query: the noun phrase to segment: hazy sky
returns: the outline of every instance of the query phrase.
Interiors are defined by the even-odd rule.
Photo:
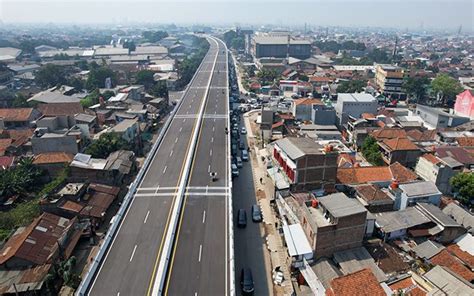
[[[103,0],[99,1],[81,0],[0,0],[0,19],[5,23],[20,22],[90,23],[151,22],[185,24],[203,23],[208,24],[255,24],[300,25],[306,23],[317,26],[322,25],[395,27],[404,28],[446,28],[453,29],[462,25],[464,31],[473,31],[473,0],[373,0],[369,1],[355,0],[315,0],[297,1],[241,0],[182,1],[158,0]]]

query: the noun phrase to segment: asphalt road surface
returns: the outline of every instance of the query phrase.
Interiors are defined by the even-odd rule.
[[[89,295],[143,295],[151,293],[158,261],[161,255],[165,231],[168,227],[169,214],[175,199],[177,188],[183,173],[183,167],[190,145],[192,131],[198,127],[197,118],[211,74],[218,53],[216,69],[220,67],[222,51],[215,42],[210,41],[210,49],[205,57],[169,127],[134,197],[124,219],[89,291]],[[193,283],[193,289],[211,291],[225,285],[224,279],[226,272],[218,263],[215,267],[210,261],[210,252],[220,254],[225,252],[224,246],[218,245],[212,248],[208,246],[214,237],[219,239],[223,244],[225,240],[224,227],[224,200],[223,196],[209,196],[201,200],[189,198],[186,204],[182,230],[187,233],[186,223],[196,223],[193,219],[204,206],[209,212],[207,223],[193,229],[193,237],[187,238],[183,233],[180,239],[195,243],[188,249],[184,250],[186,262],[175,260],[173,271],[177,273],[176,283],[183,285]],[[214,147],[215,152],[209,162],[209,157],[202,161],[197,159],[194,163],[191,184],[203,184],[207,181],[202,170],[206,171],[209,163],[215,163],[214,170],[223,171],[225,162],[221,161],[224,151]],[[206,143],[199,146],[197,154],[209,153],[211,146],[210,140],[213,122],[205,118],[201,134],[201,141]],[[220,96],[216,109],[216,91],[211,88],[206,110],[220,114],[225,112],[225,104]],[[188,270],[192,265],[194,274],[198,274],[202,277],[211,276],[205,273],[211,270],[222,274],[221,278],[212,277],[212,282],[203,278],[193,279]],[[205,244],[201,256],[202,261],[210,264],[194,265],[192,260],[196,261],[196,248],[197,244]],[[226,78],[213,79],[213,86],[220,86]],[[179,243],[175,258],[182,256]],[[223,120],[216,121],[216,125],[223,129]],[[225,186],[223,179],[212,186]],[[214,140],[224,143],[223,137],[216,136]],[[210,230],[213,221],[220,225]],[[172,276],[170,290],[175,288]],[[216,134],[225,132],[216,130]],[[199,205],[193,208],[192,204]],[[221,257],[223,263],[225,257]]]
[[[168,279],[165,285],[165,295],[228,295],[229,289],[228,256],[227,216],[228,190],[228,162],[227,145],[225,129],[228,118],[228,100],[227,59],[224,44],[219,40],[219,51],[215,69],[212,77],[210,89],[191,172],[185,203],[170,266]],[[210,172],[217,172],[217,181],[211,181]]]

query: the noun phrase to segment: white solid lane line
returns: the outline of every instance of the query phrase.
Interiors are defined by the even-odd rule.
[[[131,262],[133,259],[135,252],[137,248],[137,245],[135,245],[130,258],[129,262]]]
[[[201,243],[199,250],[199,256],[198,261],[201,262],[202,249],[202,245]]]
[[[206,216],[206,212],[204,209],[203,214],[202,223],[205,223]]]
[[[163,173],[164,175],[167,169],[167,166],[166,165],[163,171]]]
[[[148,217],[150,213],[150,211],[148,211],[146,215],[143,223],[146,224]]]

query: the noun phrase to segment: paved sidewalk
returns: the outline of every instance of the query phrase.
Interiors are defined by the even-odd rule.
[[[270,271],[279,266],[284,275],[284,280],[281,286],[273,285],[276,295],[291,295],[293,291],[290,274],[287,262],[287,252],[277,228],[275,227],[277,222],[273,208],[270,205],[270,200],[274,194],[274,187],[271,179],[267,177],[266,164],[261,160],[260,147],[256,147],[256,142],[253,127],[250,121],[255,115],[255,110],[249,112],[244,115],[244,121],[247,132],[247,139],[249,147],[251,151],[250,155],[255,187],[257,198],[261,207],[264,220],[264,226],[267,244],[267,248],[269,251],[269,255],[265,257],[267,264],[271,264]]]

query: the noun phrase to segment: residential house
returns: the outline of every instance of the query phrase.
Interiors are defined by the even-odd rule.
[[[382,283],[388,280],[387,276],[381,269],[378,265],[380,265],[380,261],[376,263],[374,259],[364,246],[358,247],[336,252],[333,256],[333,260],[341,270],[343,274],[348,274],[367,268],[371,270],[375,276],[378,282]]]
[[[69,128],[73,126],[76,122],[74,117],[75,115],[83,112],[83,109],[80,103],[76,102],[77,103],[57,103],[39,104],[38,108],[41,112],[44,118],[55,118],[56,122],[55,126],[45,126],[49,128],[50,131],[56,130],[62,128]],[[39,127],[43,126],[39,122],[38,124]]]
[[[292,190],[298,191],[302,190],[325,189],[329,189],[333,187],[336,181],[337,165],[337,153],[327,146],[327,149],[308,138],[302,138],[288,137],[274,142],[273,156],[287,178]]]
[[[442,193],[438,189],[434,183],[429,181],[419,181],[421,182],[416,182],[392,186],[390,188],[389,194],[394,198],[395,202],[395,209],[400,210],[414,205],[421,202],[427,202],[438,206],[440,205],[441,197]]]
[[[97,226],[101,224],[105,219],[107,211],[113,202],[118,196],[120,189],[119,187],[95,183],[91,183],[88,188],[87,193],[84,197],[84,202],[85,206],[81,209],[80,214],[81,217],[85,217],[91,219],[92,224]]]
[[[435,155],[440,158],[450,157],[463,164],[466,169],[470,170],[474,170],[474,156],[471,156],[471,155],[468,150],[462,147],[452,146],[439,146],[435,148]]]
[[[402,295],[411,295],[413,296],[418,295],[422,296],[423,295],[427,295],[428,293],[426,289],[420,284],[416,281],[415,281],[413,275],[412,277],[409,273],[404,276],[395,280],[390,282],[389,287],[393,293],[391,294],[394,295],[401,292],[400,291],[405,294]]]
[[[394,207],[394,200],[385,192],[381,190],[378,186],[371,184],[367,184],[361,185],[355,187],[356,191],[355,196],[361,203],[369,212],[374,213],[388,211],[392,211]]]
[[[335,107],[336,114],[338,118],[338,125],[343,126],[348,122],[350,117],[352,117],[356,119],[361,117],[362,113],[370,113],[377,114],[378,104],[376,98],[369,94],[363,93],[339,93],[337,99]]]
[[[396,180],[399,184],[414,182],[418,177],[416,174],[399,163],[394,163],[388,166],[378,166],[342,168],[339,168],[337,174],[337,184],[349,186],[364,184],[372,184],[377,185],[380,187],[386,187]]]
[[[303,98],[301,99],[297,99],[293,101],[292,102],[291,107],[291,111],[296,120],[305,121],[309,121],[312,119],[312,115],[313,105],[323,105],[323,104],[319,99]]]
[[[381,285],[371,270],[367,268],[333,279],[330,283],[330,287],[326,291],[326,296],[344,296],[348,295],[371,296],[385,296],[388,294]]]
[[[34,156],[33,163],[37,166],[42,170],[46,171],[51,178],[55,177],[72,162],[74,155],[69,153],[63,152],[46,152],[44,153],[40,153]]]
[[[461,93],[456,96],[456,99],[454,107],[455,112],[460,116],[468,117],[472,119],[474,119],[474,90],[470,89],[466,89]]]
[[[68,219],[48,213],[44,213],[39,217],[25,227],[20,227],[6,243],[2,249],[0,256],[0,265],[7,269],[12,269],[47,264],[55,263],[55,260],[59,258],[63,260],[70,257],[82,233],[82,229],[78,226],[76,218]]]
[[[135,159],[135,155],[132,151],[120,150],[110,154],[107,159],[102,159],[92,158],[91,155],[77,153],[70,165],[70,173],[69,180],[76,182],[84,182],[88,181],[103,184],[119,186],[129,181],[136,168]]]
[[[436,225],[428,217],[420,212],[417,208],[413,207],[409,207],[402,210],[376,213],[375,216],[376,220],[375,223],[376,231],[377,235],[381,237],[384,241],[391,240],[401,237],[406,236],[409,230],[416,228],[421,226],[430,228]]]
[[[462,171],[464,165],[451,157],[440,158],[431,154],[423,154],[419,159],[414,171],[425,180],[433,182],[437,187],[443,194],[450,194],[451,190],[450,179],[455,175]]]
[[[76,96],[68,95],[65,94],[55,87],[50,89],[37,93],[27,100],[29,102],[35,102],[47,104],[58,103],[80,103],[80,97]]]
[[[366,227],[367,210],[357,201],[349,198],[344,193],[335,193],[316,199],[310,201],[300,205],[293,198],[287,198],[298,217],[308,240],[313,250],[314,256],[318,258],[331,255],[336,252],[356,247],[361,246],[365,235]]]
[[[465,228],[470,234],[474,234],[474,216],[469,212],[460,206],[453,202],[454,203],[449,203],[447,206],[442,209],[443,212],[448,215]]]
[[[432,129],[444,128],[451,127],[455,127],[470,121],[470,117],[465,117],[454,114],[449,113],[441,109],[417,104],[416,110],[416,114],[422,119],[426,127]]]
[[[335,109],[331,106],[330,106],[323,103],[321,104],[313,104],[312,107],[311,114],[311,118],[310,118],[313,123],[313,124],[322,125],[332,125],[336,124],[336,113]]]
[[[72,133],[68,131],[64,133],[48,133],[41,130],[37,130],[31,140],[33,154],[37,154],[51,152],[63,152],[68,153],[75,154],[79,151],[81,140],[77,138],[77,136]]]
[[[411,168],[415,166],[419,157],[422,155],[422,151],[415,144],[409,140],[405,138],[395,138],[393,139],[388,139],[378,142],[379,147],[382,154],[382,159],[388,164],[392,164],[398,162],[403,165],[407,167]]]
[[[129,143],[138,143],[139,133],[139,127],[138,120],[136,119],[125,119],[107,131],[107,132],[119,134],[123,139]]]
[[[444,267],[440,265],[437,265],[422,276],[434,288],[430,291],[431,295],[470,295],[474,289],[474,285],[464,279],[448,268]]]
[[[28,129],[31,127],[32,121],[36,120],[41,114],[36,109],[30,108],[10,108],[6,109],[0,109],[0,129]]]

